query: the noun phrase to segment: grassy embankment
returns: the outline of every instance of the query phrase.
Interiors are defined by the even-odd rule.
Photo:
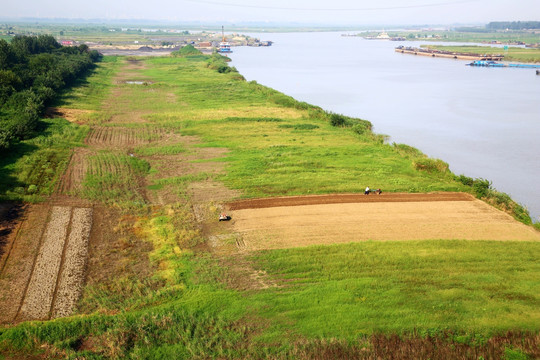
[[[533,49],[513,47],[509,47],[507,52],[502,48],[486,46],[453,46],[431,45],[423,45],[423,47],[454,52],[482,54],[504,54],[504,61],[514,61],[528,63],[536,63],[540,62],[540,49]]]
[[[525,353],[538,355],[538,302],[540,270],[537,264],[540,248],[538,243],[445,241],[366,243],[259,252],[246,255],[217,256],[203,249],[205,240],[195,224],[185,186],[205,176],[242,191],[245,197],[334,192],[359,192],[367,184],[390,191],[473,191],[450,175],[444,163],[426,158],[410,147],[385,145],[381,137],[370,133],[365,122],[329,114],[254,83],[245,83],[236,72],[222,73],[207,67],[205,57],[145,59],[146,69],[131,70],[131,75],[156,82],[147,87],[116,84],[114,108],[99,108],[102,92],[89,96],[103,82],[109,63],[102,64],[96,76],[67,96],[65,107],[97,110],[85,121],[103,126],[153,127],[200,137],[206,147],[228,147],[226,172],[222,175],[205,174],[163,177],[143,165],[147,156],[185,152],[181,146],[155,143],[134,148],[139,162],[120,162],[130,171],[146,174],[150,187],[171,186],[179,196],[179,202],[162,207],[140,206],[140,199],[128,197],[116,202],[126,214],[119,226],[119,242],[134,237],[152,244],[153,250],[147,254],[155,273],[148,279],[128,278],[121,271],[110,275],[112,279],[87,287],[77,316],[48,322],[26,323],[0,330],[0,354],[12,356],[44,353],[51,357],[176,358],[337,358],[366,358],[401,353],[410,357],[450,357],[479,358],[524,357]],[[255,271],[260,270],[275,287],[235,290],[239,277],[228,264],[243,261]],[[98,189],[136,190],[102,172],[93,174],[81,195],[108,202]],[[113,115],[121,119],[137,112],[148,122],[143,124],[107,122]],[[110,80],[101,91],[110,94]],[[99,154],[105,163],[109,154]]]

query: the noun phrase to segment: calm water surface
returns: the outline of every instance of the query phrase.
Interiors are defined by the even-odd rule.
[[[504,69],[467,67],[465,61],[417,56],[395,53],[394,47],[400,45],[420,46],[420,43],[397,42],[366,40],[356,37],[342,37],[340,33],[282,33],[276,34],[251,34],[264,40],[273,40],[275,45],[267,48],[236,47],[231,55],[232,63],[247,80],[253,80],[285,93],[299,100],[320,106],[327,110],[369,120],[373,123],[375,132],[390,135],[390,141],[415,146],[431,157],[439,158],[449,163],[453,173],[490,179],[495,188],[510,195],[529,209],[533,218],[538,222],[540,214],[540,78],[532,69]]]

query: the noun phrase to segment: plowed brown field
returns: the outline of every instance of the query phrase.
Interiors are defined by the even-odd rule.
[[[164,134],[163,130],[152,128],[134,128],[112,127],[93,127],[84,142],[95,147],[119,147],[139,145],[148,143],[159,140]]]
[[[74,309],[80,295],[83,283],[88,250],[88,243],[92,222],[92,208],[74,208],[67,206],[47,206],[35,205],[29,206],[19,226],[20,230],[12,234],[9,241],[11,250],[3,256],[3,264],[0,270],[0,323],[38,319],[43,320],[52,317],[58,317],[70,315]]]
[[[529,227],[518,222],[508,215],[466,194],[442,193],[444,194],[406,194],[358,195],[333,195],[281,198],[263,199],[240,201],[228,204],[233,220],[234,231],[241,235],[248,250],[271,249],[375,240],[417,240],[440,239],[491,240],[511,240],[540,241],[540,233]]]

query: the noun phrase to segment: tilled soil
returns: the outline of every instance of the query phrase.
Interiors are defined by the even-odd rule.
[[[234,231],[240,234],[249,250],[288,248],[321,244],[329,244],[376,240],[381,241],[402,240],[454,239],[477,240],[511,240],[540,241],[540,233],[531,228],[516,221],[511,216],[465,194],[400,194],[383,196],[363,196],[350,196],[326,196],[265,199],[230,203]],[[398,203],[399,198],[405,199]]]
[[[165,132],[156,128],[142,128],[138,129],[134,128],[114,127],[93,127],[85,140],[86,144],[96,147],[121,147],[138,145],[150,143],[150,142],[159,140]]]
[[[48,318],[51,306],[62,259],[62,255],[65,242],[71,217],[71,212],[69,207],[53,207],[50,220],[45,231],[42,245],[36,261],[20,313],[21,319],[44,319]]]
[[[92,208],[74,208],[71,223],[71,230],[67,241],[62,271],[59,278],[58,285],[53,307],[52,318],[70,316],[81,294],[83,285],[88,254],[88,244],[92,222]]]
[[[82,184],[87,173],[89,165],[88,162],[88,156],[93,153],[87,149],[83,148],[76,148],[73,153],[69,163],[69,165],[59,184],[58,193],[61,194],[70,194],[74,192],[80,191],[82,188]]]
[[[19,309],[32,272],[34,262],[39,251],[40,240],[48,219],[49,206],[39,205],[28,206],[22,217],[17,220],[21,222],[19,231],[11,234],[9,238],[10,251],[4,254],[2,266],[0,273],[0,323],[7,323],[12,322],[15,318]]]
[[[29,206],[21,221],[20,230],[10,238],[11,250],[5,257],[0,276],[0,287],[3,291],[0,297],[0,323],[10,323],[16,321],[50,319],[52,309],[54,317],[71,315],[79,298],[83,284],[88,251],[88,241],[92,224],[92,208],[73,208],[69,206],[50,206],[35,205]]]
[[[470,195],[463,193],[457,193],[446,192],[442,193],[383,193],[379,195],[375,194],[366,195],[362,194],[332,194],[304,196],[275,197],[269,198],[240,200],[228,203],[227,205],[230,210],[255,209],[275,207],[290,206],[315,205],[326,204],[358,203],[387,202],[422,202],[445,201],[471,201],[475,199]]]

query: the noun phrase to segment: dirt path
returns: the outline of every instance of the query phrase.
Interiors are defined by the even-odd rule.
[[[248,250],[287,248],[320,244],[330,244],[374,240],[415,240],[438,239],[503,240],[540,241],[540,233],[529,227],[518,222],[508,215],[488,205],[465,194],[400,194],[383,196],[358,196],[346,195],[333,195],[318,197],[300,197],[246,201],[229,204],[233,221],[233,228],[242,238]],[[405,200],[398,202],[399,197]]]

